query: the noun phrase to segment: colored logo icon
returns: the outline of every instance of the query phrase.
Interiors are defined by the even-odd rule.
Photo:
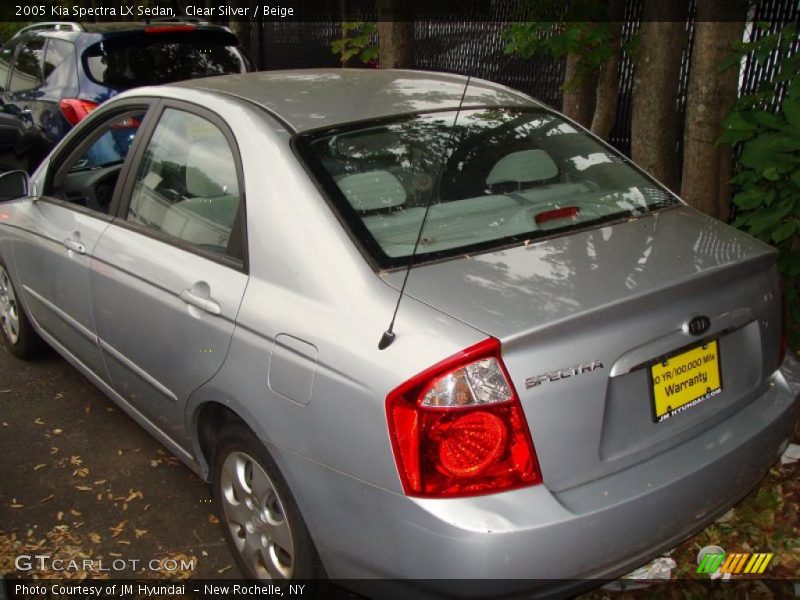
[[[705,546],[698,554],[697,560],[698,564],[697,574],[721,575],[746,574],[763,574],[775,554],[771,553],[727,553],[718,546]]]

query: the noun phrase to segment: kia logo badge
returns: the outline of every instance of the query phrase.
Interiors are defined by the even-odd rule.
[[[692,318],[683,325],[683,331],[688,334],[695,335],[701,335],[709,329],[710,325],[710,320],[707,316],[701,315]]]

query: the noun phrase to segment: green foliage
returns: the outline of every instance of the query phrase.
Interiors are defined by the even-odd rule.
[[[537,54],[544,54],[559,59],[571,54],[579,56],[578,69],[579,81],[567,84],[579,83],[584,78],[596,72],[616,51],[612,24],[607,20],[607,6],[605,2],[594,0],[578,0],[565,6],[563,2],[554,0],[530,0],[523,9],[526,18],[532,19],[541,18],[546,19],[511,23],[501,35],[506,42],[505,53],[530,58]]]
[[[733,225],[777,247],[780,253],[779,268],[784,280],[789,320],[790,343],[793,348],[800,348],[800,52],[792,53],[792,46],[797,40],[797,24],[788,24],[778,33],[765,35],[756,41],[738,44],[734,55],[722,65],[723,69],[738,66],[744,56],[752,53],[752,59],[760,63],[775,59],[778,69],[773,81],[762,80],[754,93],[740,98],[723,123],[723,133],[716,143],[741,144],[741,153],[732,182],[735,194],[733,201],[738,211]],[[774,106],[777,84],[786,84],[786,94],[778,106]]]
[[[15,33],[24,27],[32,23],[29,22],[18,22],[4,21],[0,23],[0,42],[4,43],[11,39]]]
[[[377,27],[376,23],[360,22],[342,22],[342,29],[344,34],[342,38],[332,41],[331,46],[332,53],[340,55],[343,65],[353,57],[366,65],[378,59],[378,48],[373,42]]]

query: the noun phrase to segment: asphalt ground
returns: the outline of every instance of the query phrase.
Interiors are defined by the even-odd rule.
[[[32,362],[19,361],[0,346],[0,573],[19,576],[82,577],[84,573],[55,570],[68,567],[68,563],[43,564],[40,559],[33,559],[32,570],[24,563],[16,570],[14,562],[20,555],[47,555],[66,560],[91,561],[91,577],[134,578],[237,578],[241,577],[225,544],[211,501],[209,487],[53,351]]]

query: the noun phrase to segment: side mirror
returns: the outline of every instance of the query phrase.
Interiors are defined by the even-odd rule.
[[[25,197],[28,195],[30,188],[30,180],[28,175],[25,171],[19,170],[15,170],[0,174],[0,202],[12,200]]]

